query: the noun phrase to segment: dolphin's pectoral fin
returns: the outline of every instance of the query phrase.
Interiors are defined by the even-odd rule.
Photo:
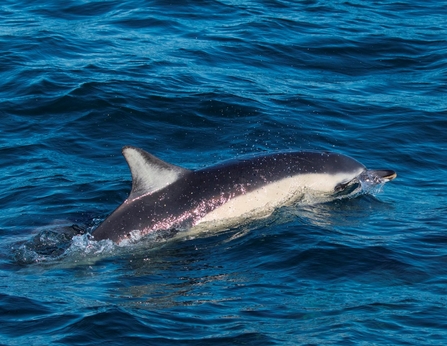
[[[184,175],[192,171],[173,165],[161,160],[145,151],[136,147],[128,146],[124,146],[122,152],[130,169],[132,177],[132,189],[128,199],[134,199],[144,195],[150,194],[161,189],[174,182]]]

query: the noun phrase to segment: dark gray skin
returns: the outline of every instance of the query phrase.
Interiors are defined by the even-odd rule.
[[[186,171],[173,183],[155,192],[129,198],[110,215],[93,233],[95,240],[109,239],[117,243],[129,237],[129,233],[134,230],[140,230],[144,235],[157,230],[186,229],[191,227],[205,215],[233,198],[260,188],[270,183],[289,177],[301,174],[314,173],[324,173],[333,174],[366,171],[365,166],[350,157],[335,153],[325,152],[286,152],[229,161],[207,168],[194,171]],[[339,193],[350,185],[350,181],[344,181],[335,188],[334,193]],[[385,170],[380,174],[384,177],[395,175],[393,171]],[[133,148],[145,154],[141,149]],[[134,185],[133,189],[138,190]]]

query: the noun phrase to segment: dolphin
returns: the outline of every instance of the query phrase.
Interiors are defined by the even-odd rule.
[[[109,239],[118,244],[125,240],[133,240],[153,232],[164,230],[179,231],[193,228],[220,229],[235,226],[248,221],[269,216],[276,209],[282,206],[290,205],[302,199],[306,194],[321,197],[326,200],[353,195],[362,189],[361,185],[365,183],[372,185],[382,184],[395,178],[397,174],[392,170],[367,170],[365,166],[354,159],[338,153],[309,151],[270,153],[266,155],[236,159],[198,170],[189,170],[166,162],[137,147],[125,146],[122,151],[130,169],[132,177],[132,189],[127,199],[91,233],[96,241]]]

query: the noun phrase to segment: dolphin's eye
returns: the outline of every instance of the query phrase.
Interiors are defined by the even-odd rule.
[[[334,191],[335,192],[337,193],[338,192],[345,190],[347,186],[348,186],[350,182],[345,182],[347,183],[340,183],[335,186]]]
[[[355,178],[347,182],[343,182],[336,185],[334,189],[334,191],[338,196],[338,194],[343,195],[348,195],[355,191],[359,186],[360,184],[358,180],[358,179]]]

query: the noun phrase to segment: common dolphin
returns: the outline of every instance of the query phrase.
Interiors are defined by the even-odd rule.
[[[352,158],[337,153],[308,151],[284,152],[227,161],[210,167],[197,170],[190,170],[167,163],[139,148],[126,146],[121,150],[130,168],[132,179],[132,189],[127,199],[93,231],[94,240],[109,239],[117,243],[133,237],[136,232],[141,236],[160,230],[178,230],[189,229],[201,226],[207,229],[228,227],[237,225],[244,221],[265,217],[271,214],[276,208],[294,203],[308,193],[335,198],[351,194],[360,189],[361,183],[382,184],[395,178],[397,174],[391,170],[367,170],[365,166]]]

